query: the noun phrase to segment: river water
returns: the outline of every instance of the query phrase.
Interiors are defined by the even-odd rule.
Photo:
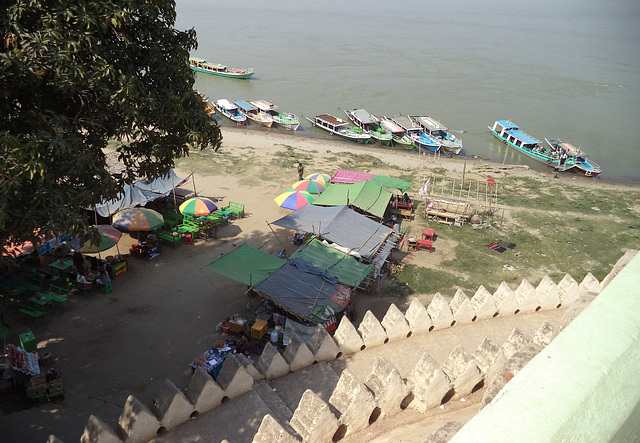
[[[542,0],[530,1],[479,0],[399,0],[394,2],[377,0],[295,2],[246,0],[238,3],[203,0],[177,0],[177,29],[196,29],[199,47],[191,55],[236,68],[254,67],[256,73],[251,80],[239,80],[198,73],[196,87],[211,99],[265,99],[278,104],[281,110],[298,114],[302,122],[298,136],[329,137],[300,116],[328,113],[345,118],[343,109],[364,108],[375,115],[430,115],[440,121],[464,141],[463,155],[479,155],[501,162],[524,164],[540,169],[547,168],[501,144],[487,129],[495,120],[510,119],[536,139],[559,138],[582,148],[603,169],[603,180],[640,180],[640,3],[636,0]]]

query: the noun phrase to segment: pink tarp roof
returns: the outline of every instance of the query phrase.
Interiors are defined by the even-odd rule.
[[[333,183],[346,184],[350,184],[359,183],[365,181],[371,181],[374,176],[373,174],[363,173],[342,169],[338,169],[329,182]]]

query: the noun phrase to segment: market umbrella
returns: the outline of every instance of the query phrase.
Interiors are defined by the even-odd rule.
[[[151,209],[137,207],[124,210],[117,213],[113,216],[112,226],[122,231],[132,232],[135,231],[149,231],[154,230],[160,227],[164,224],[163,216],[159,213]]]
[[[193,216],[193,217],[204,216],[216,211],[218,208],[213,201],[207,198],[199,197],[194,197],[196,198],[191,198],[182,203],[179,207],[180,212],[183,214]]]
[[[284,192],[273,200],[281,207],[287,209],[296,210],[305,205],[311,204],[315,199],[312,195],[305,191],[299,191],[289,190]]]
[[[326,185],[322,182],[311,179],[307,179],[296,182],[292,186],[293,190],[305,191],[311,194],[319,194],[326,189]]]
[[[314,174],[309,175],[304,179],[310,179],[318,181],[322,183],[326,186],[330,181],[331,177],[329,175],[320,173],[316,173]]]
[[[83,237],[79,237],[71,243],[71,247],[82,253],[98,253],[111,248],[117,244],[122,235],[120,231],[109,225],[99,225],[96,226],[100,239],[99,243],[97,243],[90,237],[88,232]]]

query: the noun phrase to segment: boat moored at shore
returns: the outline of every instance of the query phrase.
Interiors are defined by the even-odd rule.
[[[601,170],[600,166],[588,158],[588,155],[581,151],[581,149],[569,143],[561,141],[560,139],[548,139],[544,139],[552,150],[563,150],[567,153],[569,157],[575,157],[575,170],[579,171],[588,177],[596,177],[601,174]]]
[[[380,121],[380,126],[390,132],[392,136],[392,142],[396,145],[403,147],[407,149],[413,149],[414,144],[412,140],[407,136],[402,128],[386,117],[383,117]]]
[[[568,155],[564,163],[561,159],[562,152],[558,150],[548,149],[541,145],[540,141],[525,133],[515,124],[509,120],[498,120],[489,128],[495,137],[516,150],[537,161],[552,167],[556,168],[560,171],[565,171],[575,167],[575,156]]]
[[[404,130],[406,134],[413,142],[416,147],[425,149],[431,152],[437,152],[441,145],[438,142],[426,134],[422,129],[423,128],[407,116],[394,116],[391,120]]]
[[[254,69],[240,69],[234,68],[230,69],[226,66],[221,64],[215,64],[207,62],[205,59],[193,57],[189,57],[189,65],[192,70],[199,72],[231,78],[248,79],[252,77],[254,73]]]
[[[278,111],[278,107],[272,103],[265,100],[250,101],[255,106],[262,111],[270,115],[273,121],[273,122],[287,130],[297,130],[300,123],[298,118],[295,114]]]
[[[380,120],[375,116],[364,109],[355,109],[351,110],[344,110],[350,120],[357,126],[370,133],[371,137],[373,140],[386,146],[390,146],[392,139],[392,134],[385,129],[380,127]]]
[[[448,128],[438,121],[431,117],[427,116],[410,116],[410,118],[420,126],[426,134],[437,141],[445,151],[453,155],[458,155],[462,149],[462,141],[449,132],[448,133]]]
[[[238,124],[246,124],[246,117],[240,111],[237,106],[227,99],[217,99],[213,104],[216,111]]]
[[[251,103],[247,101],[243,100],[235,100],[234,103],[238,108],[241,113],[249,120],[263,126],[269,127],[273,124],[273,120],[270,115],[260,109]]]
[[[314,117],[304,116],[311,124],[348,140],[360,143],[368,143],[371,137],[369,133],[358,127],[353,127],[346,121],[334,116],[327,114],[321,114]]]

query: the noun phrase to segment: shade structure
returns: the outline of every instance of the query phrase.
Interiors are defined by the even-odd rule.
[[[315,199],[312,195],[307,192],[303,191],[298,191],[290,190],[284,192],[273,200],[281,207],[287,209],[296,210],[303,206],[313,203]]]
[[[311,194],[320,194],[326,188],[325,184],[319,181],[311,179],[307,179],[296,182],[292,186],[293,190],[305,191]]]
[[[201,197],[197,197],[186,200],[179,207],[180,212],[185,215],[189,215],[194,217],[205,216],[211,213],[216,211],[218,208],[213,201],[207,198]]]
[[[331,178],[329,175],[320,173],[316,173],[308,175],[304,178],[318,181],[322,183],[326,186],[329,182]]]
[[[120,230],[129,232],[146,231],[151,231],[161,227],[164,223],[163,215],[151,209],[143,208],[131,208],[119,212],[114,215],[112,225],[113,226]]]
[[[100,241],[97,245],[86,233],[84,238],[79,238],[70,243],[71,247],[82,253],[98,253],[111,248],[117,244],[122,235],[122,232],[115,228],[109,225],[97,225],[97,229],[100,237]]]

